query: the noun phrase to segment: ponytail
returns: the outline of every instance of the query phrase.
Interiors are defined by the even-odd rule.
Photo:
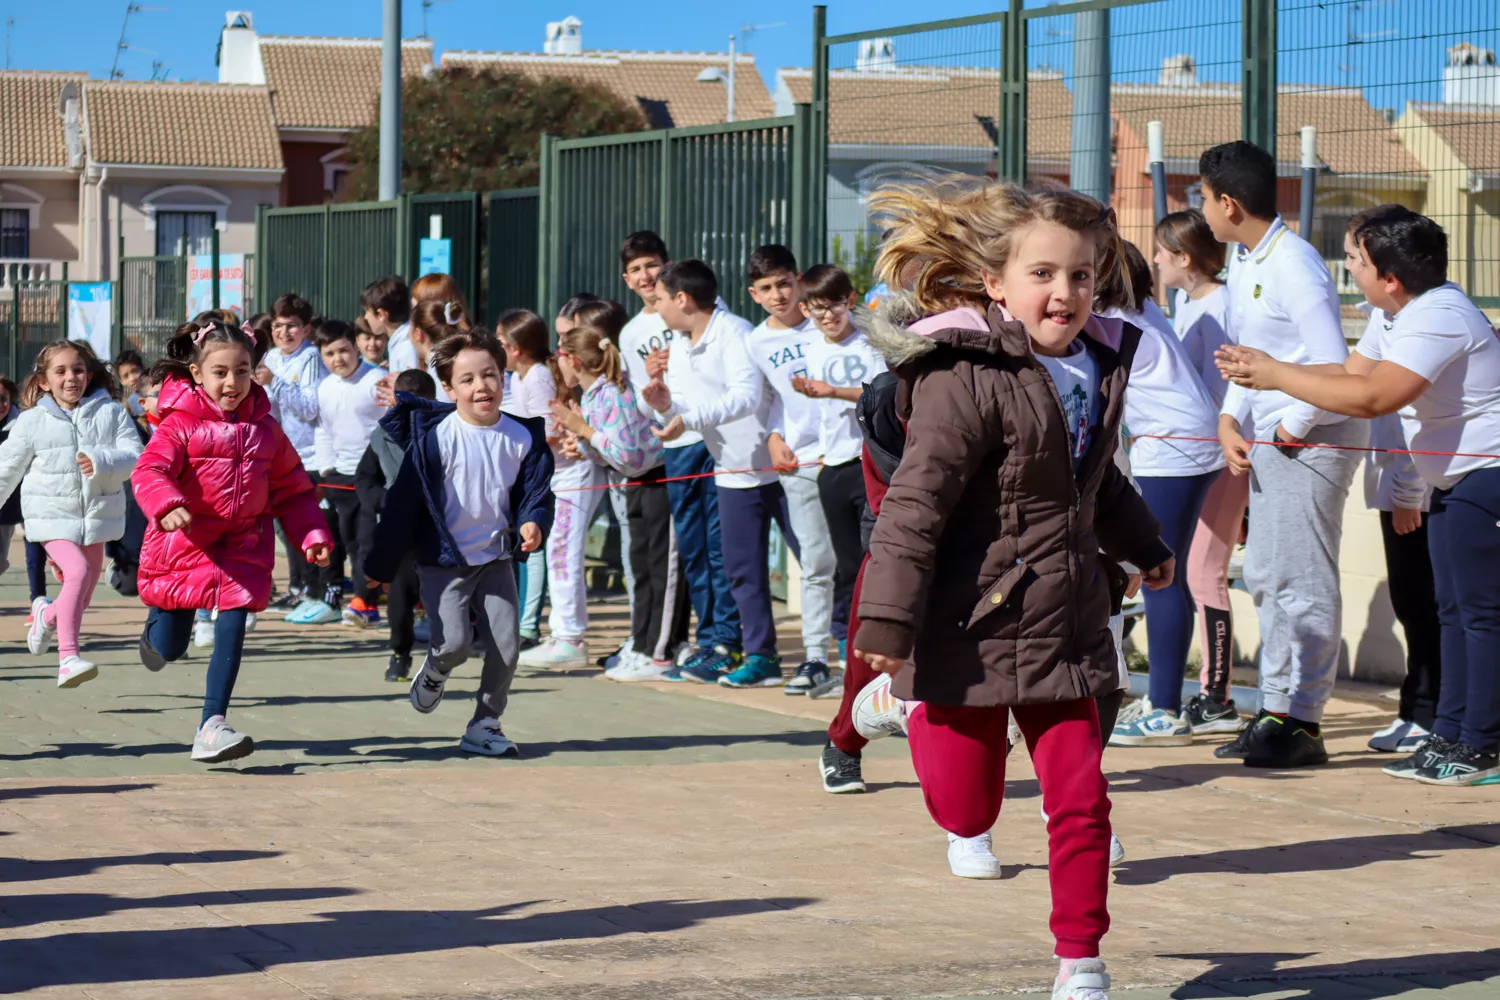
[[[574,328],[560,337],[560,347],[576,360],[579,371],[601,375],[623,392],[628,384],[623,358],[613,338],[596,326],[585,324]]]

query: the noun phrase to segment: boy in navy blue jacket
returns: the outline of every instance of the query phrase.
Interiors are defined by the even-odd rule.
[[[520,654],[514,554],[537,551],[553,521],[554,498],[550,488],[553,461],[541,419],[519,419],[500,412],[506,353],[494,335],[478,330],[450,335],[435,348],[432,359],[440,381],[455,403],[439,403],[402,393],[381,425],[406,456],[388,494],[365,570],[374,581],[390,583],[408,554],[415,552],[422,602],[428,613],[431,633],[427,658],[409,689],[412,706],[424,714],[436,709],[451,671],[468,658],[474,638],[483,649],[483,667],[475,713],[459,745],[463,751],[493,756],[519,756],[517,745],[505,737],[499,724]],[[478,627],[470,630],[470,610]]]

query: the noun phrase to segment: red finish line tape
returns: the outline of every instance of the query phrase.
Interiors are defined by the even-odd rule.
[[[1371,453],[1417,455],[1443,457],[1469,457],[1500,460],[1500,454],[1470,453],[1385,448],[1365,446],[1347,446],[1327,444],[1246,439],[1246,444],[1271,446],[1367,452]],[[1202,442],[1219,442],[1219,438],[1152,434],[1135,435],[1134,437],[1141,438]]]

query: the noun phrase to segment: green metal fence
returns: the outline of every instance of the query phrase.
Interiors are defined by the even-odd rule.
[[[17,381],[31,368],[36,355],[44,345],[65,336],[67,317],[67,281],[16,281],[0,289],[0,344],[5,345],[5,372]]]
[[[629,303],[631,295],[622,281],[617,254],[620,240],[631,232],[648,228],[661,234],[676,258],[698,257],[713,267],[720,280],[721,294],[735,313],[754,315],[743,275],[749,254],[760,245],[781,242],[800,254],[806,244],[809,166],[809,111],[789,117],[576,140],[544,139],[541,202],[542,259],[538,298],[543,311],[550,316],[572,293],[589,292]]]
[[[505,311],[518,308],[537,309],[538,269],[539,187],[512,190],[489,192],[487,197],[485,275],[486,280],[485,323],[494,324]]]
[[[403,196],[408,217],[407,260],[401,271],[410,281],[419,273],[420,241],[436,229],[440,237],[450,241],[451,260],[450,273],[457,281],[467,302],[476,311],[481,305],[481,217],[483,202],[481,195],[475,191],[449,194],[416,194]]]
[[[359,314],[360,293],[368,283],[387,274],[403,274],[410,260],[407,238],[405,202],[391,201],[260,210],[257,221],[257,263],[259,292],[267,305],[281,294],[296,294],[308,300],[316,313],[351,318]]]
[[[159,356],[175,328],[187,320],[188,258],[184,256],[154,256],[149,257],[122,258],[116,290],[116,316],[119,328],[118,344],[141,352],[149,362]]]

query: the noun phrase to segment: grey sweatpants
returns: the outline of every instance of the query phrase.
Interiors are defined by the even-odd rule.
[[[1272,446],[1258,445],[1253,448],[1244,582],[1258,610],[1261,643],[1259,674],[1263,709],[1313,723],[1319,722],[1334,686],[1341,648],[1342,614],[1339,563],[1343,511],[1349,488],[1363,456],[1361,452],[1298,448],[1287,454]],[[1306,442],[1361,447],[1368,443],[1368,422],[1351,419],[1313,429]]]
[[[473,721],[490,718],[497,719],[504,713],[519,654],[518,618],[515,570],[509,558],[460,569],[419,565],[417,569],[423,605],[427,609],[430,628],[429,657],[435,669],[446,677],[469,658],[472,641],[476,640],[484,660]],[[476,626],[470,627],[470,607],[475,611]]]

